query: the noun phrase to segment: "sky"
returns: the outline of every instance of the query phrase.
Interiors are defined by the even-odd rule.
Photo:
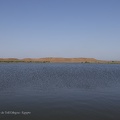
[[[105,60],[120,60],[120,0],[0,0],[0,58],[30,58],[53,57],[68,57],[66,58],[75,57],[73,58],[80,57],[93,58]]]

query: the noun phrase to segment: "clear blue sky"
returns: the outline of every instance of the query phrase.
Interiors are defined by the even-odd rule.
[[[28,57],[32,58],[49,57],[93,57],[98,59],[111,60],[120,60],[120,0],[0,0],[0,58],[5,57],[25,58]]]

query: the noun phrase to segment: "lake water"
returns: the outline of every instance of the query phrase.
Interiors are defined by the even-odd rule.
[[[56,63],[0,63],[0,120],[5,120],[3,119],[12,120],[120,120],[120,64],[87,64],[69,63],[71,64],[65,63],[60,64]]]

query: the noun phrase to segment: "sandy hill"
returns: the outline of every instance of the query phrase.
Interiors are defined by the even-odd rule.
[[[0,62],[42,62],[47,63],[45,62],[56,63],[119,63],[120,65],[120,61],[112,61],[98,60],[94,58],[60,58],[48,57],[46,58],[26,58],[22,59],[12,58],[0,58]]]

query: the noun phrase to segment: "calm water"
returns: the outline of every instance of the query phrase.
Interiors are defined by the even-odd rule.
[[[12,120],[54,120],[120,120],[120,65],[114,64],[115,65],[109,64],[60,64],[44,63],[46,64],[38,63],[0,63],[0,120],[5,120],[3,119]]]

